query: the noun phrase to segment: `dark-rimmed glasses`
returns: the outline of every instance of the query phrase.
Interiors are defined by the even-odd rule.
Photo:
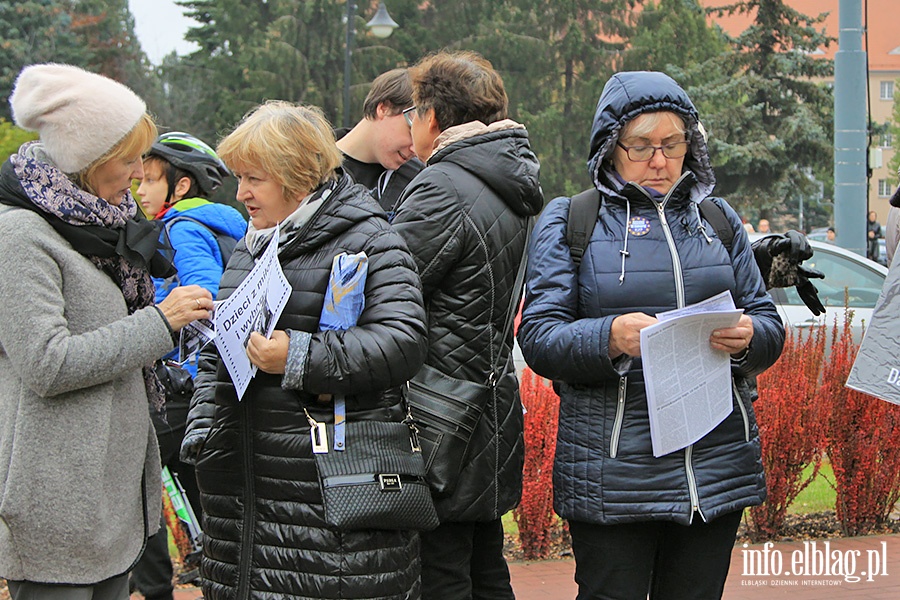
[[[617,141],[617,145],[625,150],[629,159],[634,162],[647,162],[651,160],[655,154],[657,150],[661,150],[664,157],[671,159],[681,158],[687,154],[688,148],[688,141],[681,141],[677,142],[673,142],[659,146],[646,145],[636,146],[626,146]]]
[[[412,127],[412,119],[411,112],[417,110],[415,105],[403,110],[402,113],[407,123],[410,128]]]

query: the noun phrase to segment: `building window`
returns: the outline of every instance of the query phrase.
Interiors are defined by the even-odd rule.
[[[880,100],[893,100],[894,90],[894,81],[881,81],[880,84]]]
[[[892,148],[892,133],[889,131],[887,131],[881,135],[881,148]]]
[[[890,181],[886,179],[878,179],[878,196],[882,198],[889,197],[892,195],[892,191]]]

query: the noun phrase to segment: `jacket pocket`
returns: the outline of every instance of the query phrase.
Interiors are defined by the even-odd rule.
[[[617,458],[619,444],[624,418],[627,383],[627,376],[624,376],[619,379],[617,393],[616,413],[610,438],[610,443],[609,454],[610,458]]]
[[[736,404],[737,404],[741,412],[743,421],[745,442],[750,442],[750,421],[748,412],[746,407],[744,404],[742,396],[733,377],[732,380],[732,387]]]

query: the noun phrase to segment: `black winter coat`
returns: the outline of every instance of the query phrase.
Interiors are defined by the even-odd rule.
[[[435,499],[441,522],[474,522],[495,520],[517,505],[521,495],[523,456],[523,414],[511,353],[513,341],[512,329],[501,339],[512,299],[517,307],[522,290],[513,289],[519,265],[524,253],[528,219],[540,211],[543,201],[539,180],[539,162],[530,148],[526,129],[510,121],[503,121],[438,149],[429,159],[427,167],[408,185],[392,225],[406,240],[417,263],[422,281],[428,318],[428,354],[425,363],[452,377],[485,384],[488,380],[491,364],[499,352],[498,374],[507,366],[506,376],[499,382],[495,401],[486,407],[475,431],[464,466],[452,495]]]
[[[365,531],[342,533],[326,527],[304,406],[317,421],[333,422],[333,404],[316,401],[319,394],[347,395],[347,419],[402,420],[398,388],[421,366],[425,348],[424,310],[415,265],[402,239],[388,226],[384,213],[362,187],[344,175],[336,190],[280,250],[278,259],[293,290],[275,329],[313,333],[301,389],[283,389],[282,376],[258,372],[239,402],[227,370],[212,350],[201,357],[189,429],[212,425],[195,467],[203,499],[205,540],[201,570],[206,600],[320,599],[413,599],[419,597],[419,541],[417,533],[402,531]],[[334,255],[365,251],[369,260],[365,291],[366,303],[357,325],[345,331],[317,331]],[[238,246],[222,278],[219,299],[227,298],[255,265],[243,240]]]

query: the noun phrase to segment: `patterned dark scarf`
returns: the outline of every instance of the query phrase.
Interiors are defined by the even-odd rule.
[[[165,268],[156,252],[158,231],[150,222],[136,220],[137,205],[131,194],[127,194],[121,205],[116,206],[79,188],[58,168],[29,156],[30,145],[25,145],[8,160],[21,186],[33,206],[17,204],[40,214],[83,255],[112,278],[122,291],[129,314],[154,303],[155,293],[150,271],[163,272]],[[164,407],[165,391],[152,366],[143,366],[143,375],[149,403],[159,412]]]

